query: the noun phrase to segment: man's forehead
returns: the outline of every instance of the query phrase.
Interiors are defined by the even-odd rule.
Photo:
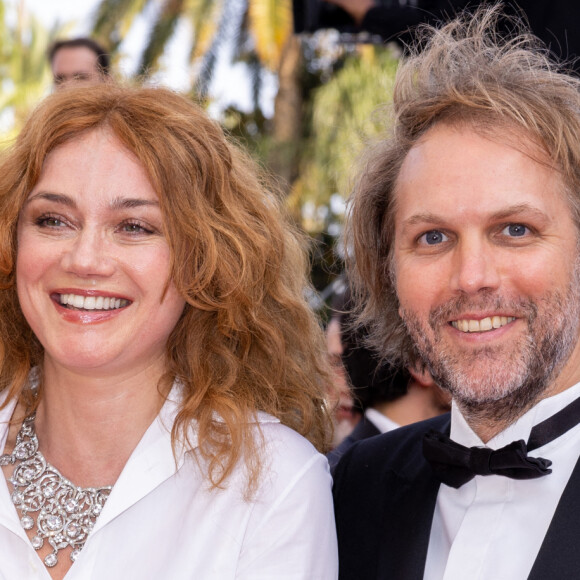
[[[550,204],[565,197],[563,181],[560,172],[556,171],[546,152],[528,136],[513,130],[487,129],[482,131],[466,125],[439,124],[430,129],[408,153],[401,167],[395,189],[396,221],[412,219],[417,222],[420,216],[435,215],[461,217],[468,217],[470,212],[478,211],[496,214],[506,213],[508,207],[525,207],[548,208]]]
[[[443,120],[436,123],[423,133],[407,154],[407,158],[423,146],[425,142],[429,141],[441,135],[454,135],[468,147],[474,136],[515,150],[528,157],[535,162],[552,168],[557,169],[548,152],[538,137],[527,130],[512,123],[491,117],[487,119],[474,117],[473,119],[466,118],[457,121]]]
[[[95,52],[87,47],[81,46],[76,47],[63,47],[55,53],[52,64],[53,70],[66,70],[66,72],[81,72],[94,71],[98,70],[98,58]]]

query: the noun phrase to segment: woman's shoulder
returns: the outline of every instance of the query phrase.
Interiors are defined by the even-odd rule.
[[[11,418],[17,403],[17,399],[15,398],[8,400],[8,390],[3,390],[5,391],[0,391],[0,424],[7,424]]]
[[[301,470],[313,470],[326,473],[328,471],[326,458],[304,437],[291,428],[283,424],[276,418],[266,413],[259,412],[256,417],[257,427],[262,438],[266,453],[270,462],[270,467],[276,467],[277,471],[291,471],[295,473]]]

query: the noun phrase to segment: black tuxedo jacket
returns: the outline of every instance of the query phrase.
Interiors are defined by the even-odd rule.
[[[326,455],[330,466],[331,472],[335,469],[339,461],[349,448],[358,441],[372,437],[380,434],[380,430],[370,421],[363,416],[349,435],[333,450]]]
[[[449,433],[450,419],[448,414],[356,443],[344,455],[335,471],[334,497],[339,549],[339,580],[422,580],[423,576],[432,521],[439,485],[422,454],[422,438],[430,428]],[[564,491],[528,580],[576,580],[580,578],[580,464],[579,460]]]

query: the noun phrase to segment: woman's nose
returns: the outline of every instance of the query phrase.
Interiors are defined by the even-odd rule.
[[[76,275],[83,277],[89,277],[93,276],[102,277],[110,276],[114,271],[114,261],[109,250],[109,244],[103,235],[99,231],[87,229],[83,229],[70,241],[70,245],[65,252],[63,257],[62,264],[65,270]]]

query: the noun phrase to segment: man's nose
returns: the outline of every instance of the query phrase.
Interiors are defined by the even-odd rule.
[[[473,294],[482,290],[497,289],[500,283],[500,279],[493,247],[485,239],[475,238],[461,240],[455,250],[452,259],[453,260],[451,282],[452,290],[468,294]]]

